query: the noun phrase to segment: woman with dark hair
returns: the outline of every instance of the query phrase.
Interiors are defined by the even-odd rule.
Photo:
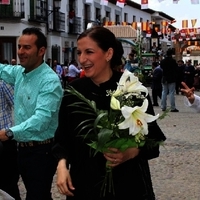
[[[79,124],[91,117],[87,113],[81,114],[75,111],[81,111],[69,106],[72,102],[76,102],[81,101],[74,96],[64,96],[60,109],[59,120],[59,125],[55,135],[55,144],[53,148],[53,153],[58,160],[57,173],[57,184],[59,191],[67,196],[67,200],[73,199],[76,200],[119,200],[123,199],[130,200],[154,200],[155,198],[152,186],[148,162],[148,159],[158,157],[159,153],[159,145],[151,149],[144,147],[140,149],[136,148],[129,148],[122,152],[114,148],[111,149],[110,153],[97,153],[95,156],[91,155],[91,150],[87,143],[90,142],[79,135]],[[123,52],[122,46],[116,39],[113,33],[104,27],[92,27],[94,28],[88,29],[79,36],[77,40],[77,50],[79,63],[85,72],[85,77],[75,80],[69,84],[88,99],[95,101],[98,109],[109,110],[110,106],[110,98],[107,94],[106,90],[115,90],[122,73],[112,69],[120,64]],[[115,194],[106,192],[105,196],[101,196],[101,189],[106,170],[105,166],[107,159],[113,163],[113,181]],[[165,140],[165,137],[156,122],[152,122],[149,127],[149,133],[150,137],[156,140]],[[148,113],[154,114],[153,107],[148,96],[149,104]],[[87,134],[87,130],[84,129],[81,134]],[[117,158],[114,163],[113,157]]]

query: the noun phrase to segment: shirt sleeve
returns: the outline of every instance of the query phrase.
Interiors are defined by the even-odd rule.
[[[54,136],[55,130],[57,126],[57,122],[58,112],[60,105],[63,93],[63,91],[58,81],[57,81],[50,80],[45,82],[45,84],[41,85],[41,89],[37,98],[36,107],[35,107],[33,115],[23,122],[17,125],[10,128],[14,133],[14,139],[18,141],[30,141],[32,140],[41,141]]]
[[[192,108],[198,112],[200,112],[200,97],[195,94],[194,95],[195,98],[193,103],[191,104],[187,98],[188,97],[184,97],[184,103],[187,107],[191,107]]]

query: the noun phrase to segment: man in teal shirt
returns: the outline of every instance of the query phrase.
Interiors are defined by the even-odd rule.
[[[58,125],[58,114],[63,92],[59,78],[55,72],[45,63],[43,59],[47,46],[46,38],[40,29],[33,27],[24,29],[18,43],[18,55],[20,62],[20,66],[11,67],[7,65],[0,64],[0,78],[15,86],[14,87],[14,123],[15,125],[6,130],[0,130],[0,140],[4,141],[12,138],[18,142],[19,154],[19,167],[21,175],[27,191],[26,200],[52,200],[50,191],[53,178],[56,168],[56,162],[51,153],[51,149],[55,131]]]

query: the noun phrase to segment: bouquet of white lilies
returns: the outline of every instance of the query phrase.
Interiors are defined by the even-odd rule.
[[[154,116],[146,113],[148,105],[147,94],[148,96],[148,91],[146,87],[144,87],[137,77],[132,73],[127,70],[125,70],[121,77],[117,87],[116,91],[107,91],[107,95],[111,95],[110,110],[97,110],[95,102],[91,101],[87,99],[73,88],[69,86],[67,90],[69,93],[78,96],[82,103],[75,105],[80,106],[83,110],[83,104],[87,104],[85,112],[89,113],[89,109],[91,112],[92,124],[85,121],[80,124],[81,128],[80,127],[80,131],[86,128],[89,130],[88,135],[92,133],[93,134],[97,133],[96,135],[96,139],[94,139],[88,144],[91,148],[95,149],[95,153],[100,152],[107,152],[109,147],[118,149],[124,152],[127,148],[134,147],[142,147],[148,140],[148,123],[149,123],[158,119],[159,115]],[[113,188],[112,179],[112,169],[106,164],[106,171],[105,180],[103,184],[103,193],[104,195],[107,188],[110,192],[114,192]],[[85,139],[87,135],[84,135]],[[82,125],[85,123],[86,125]]]

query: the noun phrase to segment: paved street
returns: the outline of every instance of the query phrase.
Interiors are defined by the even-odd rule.
[[[161,150],[160,157],[150,161],[151,172],[152,174],[153,184],[157,200],[200,200],[200,113],[197,113],[191,109],[184,106],[183,101],[183,95],[176,95],[176,100],[177,108],[181,112],[177,113],[173,113],[169,112],[167,116],[162,120],[158,121],[158,123],[164,132],[167,138],[167,140],[160,150]],[[52,187],[53,197],[54,200],[64,200],[65,198],[59,194],[55,185],[55,180]],[[20,180],[19,185],[22,197],[22,200],[24,200],[25,190],[22,182]],[[155,107],[155,113],[161,113],[162,111],[159,107]],[[196,94],[200,95],[200,92],[196,92]]]

